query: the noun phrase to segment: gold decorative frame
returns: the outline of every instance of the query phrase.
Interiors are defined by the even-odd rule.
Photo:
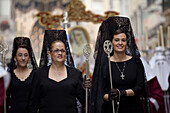
[[[68,13],[69,22],[75,21],[80,22],[80,21],[87,22],[100,23],[108,18],[108,17],[117,15],[120,13],[113,11],[108,11],[103,14],[105,14],[104,16],[92,13],[91,11],[86,11],[85,8],[86,8],[84,4],[83,4],[81,0],[72,0],[72,1],[67,8],[67,10],[66,10]],[[60,25],[60,21],[64,20],[63,19],[63,14],[59,15],[51,15],[51,13],[49,12],[40,12],[35,16],[38,17],[39,21],[39,22],[41,25],[46,27],[46,29],[56,29],[56,25]]]

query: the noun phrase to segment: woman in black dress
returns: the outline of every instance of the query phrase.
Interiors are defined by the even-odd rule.
[[[36,70],[37,66],[31,45],[30,39],[26,37],[16,37],[14,40],[13,44],[13,48],[11,62],[10,62],[8,71],[10,72],[11,76],[11,80],[9,88],[7,92],[7,112],[14,113],[26,113],[26,108],[28,104],[29,96],[31,89],[31,84],[33,76],[34,70],[35,68]],[[32,64],[29,64],[29,60],[30,62]]]
[[[65,30],[46,30],[45,33],[43,48],[41,58],[40,64],[41,68],[36,71],[34,75],[32,87],[32,91],[29,106],[29,113],[37,113],[38,110],[41,113],[78,113],[77,106],[77,99],[82,103],[80,104],[84,105],[85,92],[82,86],[83,79],[82,78],[82,73],[74,67],[73,59],[72,58],[67,40],[66,34]],[[47,50],[50,50],[48,51],[49,57],[47,55]],[[49,62],[51,59],[51,63]]]
[[[125,17],[111,17],[104,21],[99,29],[99,33],[96,45],[95,54],[96,52],[96,62],[92,80],[91,107],[91,113],[113,113],[112,102],[113,99],[114,101],[114,105],[115,113],[144,113],[144,109],[145,109],[145,113],[150,113],[147,95],[147,88],[145,91],[146,86],[145,82],[146,80],[144,74],[144,69],[140,59],[139,60],[140,55],[135,43],[135,42],[132,29],[130,23],[129,19]],[[112,43],[113,47],[113,51],[110,58],[112,75],[113,88],[111,90],[108,60],[107,56],[103,49],[103,44],[105,40],[110,40]],[[145,105],[143,110],[143,104],[141,100],[140,99],[140,95],[144,94]]]

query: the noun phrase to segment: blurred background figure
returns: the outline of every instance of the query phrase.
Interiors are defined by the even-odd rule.
[[[144,66],[145,72],[146,77],[148,86],[148,91],[150,103],[151,113],[165,113],[164,102],[164,98],[163,94],[164,95],[159,83],[157,79],[157,77],[153,69],[151,69],[151,68],[147,62],[142,56],[141,59],[141,60]]]
[[[4,113],[4,103],[6,95],[6,91],[9,85],[10,81],[10,74],[2,67],[2,63],[0,61],[0,113]]]
[[[149,63],[150,63],[150,64],[156,75],[161,88],[164,94],[163,93],[164,100],[165,112],[168,113],[170,112],[170,106],[169,108],[170,104],[169,89],[169,83],[170,69],[170,65],[169,65],[167,60],[165,56],[164,49],[160,46],[156,48],[155,51],[155,52]]]

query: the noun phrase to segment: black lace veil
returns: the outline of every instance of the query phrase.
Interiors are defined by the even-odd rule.
[[[100,81],[103,81],[101,75],[102,77],[101,72],[103,64],[108,63],[108,60],[107,55],[104,51],[103,48],[103,44],[105,40],[109,40],[112,41],[113,33],[118,29],[120,29],[125,32],[126,35],[128,40],[127,43],[127,47],[126,54],[134,57],[135,58],[139,59],[140,55],[140,54],[135,42],[135,38],[133,33],[129,18],[125,17],[115,16],[114,17],[110,17],[102,23],[99,29],[95,47],[94,55],[95,61],[95,65],[93,74],[91,94],[91,99],[90,101],[91,107],[90,109],[91,113],[103,113],[102,110],[103,97],[102,97],[101,93],[102,85]],[[146,109],[145,113],[149,113],[149,111],[147,111],[149,108],[149,103],[148,105],[149,99],[148,97],[147,99],[147,85],[145,82],[146,86],[145,95],[146,99],[145,104]],[[146,80],[145,74],[144,76],[145,80]]]
[[[47,66],[51,64],[51,60],[49,56],[48,57],[48,52],[51,44],[52,44],[53,41],[60,40],[65,44],[66,52],[66,58],[65,63],[67,66],[74,67],[74,63],[70,50],[69,44],[67,38],[66,31],[64,30],[45,30],[45,33],[44,38],[42,51],[41,56],[40,63],[39,67],[42,67]]]
[[[27,37],[15,37],[13,43],[12,56],[11,61],[8,65],[9,69],[7,70],[10,72],[14,70],[17,66],[15,61],[14,58],[16,55],[16,51],[17,53],[18,48],[22,47],[27,49],[30,57],[30,62],[31,66],[28,66],[33,69],[37,69],[38,68],[35,57],[33,51],[31,44],[31,42],[29,38]]]
[[[125,35],[126,33],[128,39],[128,43],[126,53],[127,54],[136,58],[141,56],[140,55],[140,54],[135,42],[135,38],[133,32],[130,22],[130,20],[129,19],[125,17],[121,17],[115,16],[116,17],[111,17],[104,21],[103,22],[100,27],[99,30],[96,44],[94,57],[96,58],[99,51],[102,50],[103,50],[103,44],[105,40],[109,40],[112,41],[112,38],[113,34],[116,30],[120,29],[125,32]]]

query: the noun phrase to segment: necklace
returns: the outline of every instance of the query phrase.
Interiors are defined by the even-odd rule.
[[[20,81],[25,81],[26,78],[22,77],[18,79],[22,80]]]
[[[14,72],[16,76],[20,81],[24,81],[28,78],[30,74],[29,69],[28,69],[24,72],[19,72],[21,71],[15,72],[17,71]],[[17,73],[18,73],[18,74],[17,75]]]
[[[120,76],[122,79],[123,81],[125,76],[124,73],[123,75],[125,68],[126,62],[124,62],[123,70],[121,71],[117,63],[115,61],[116,66],[121,74]]]
[[[57,77],[59,77],[59,75],[54,69],[53,72],[56,76]]]
[[[56,68],[52,66],[53,70],[52,72],[57,76],[55,77],[61,77],[62,73],[61,72],[59,73],[56,72]]]
[[[59,78],[59,74],[54,71],[53,71],[57,78],[58,76]]]

